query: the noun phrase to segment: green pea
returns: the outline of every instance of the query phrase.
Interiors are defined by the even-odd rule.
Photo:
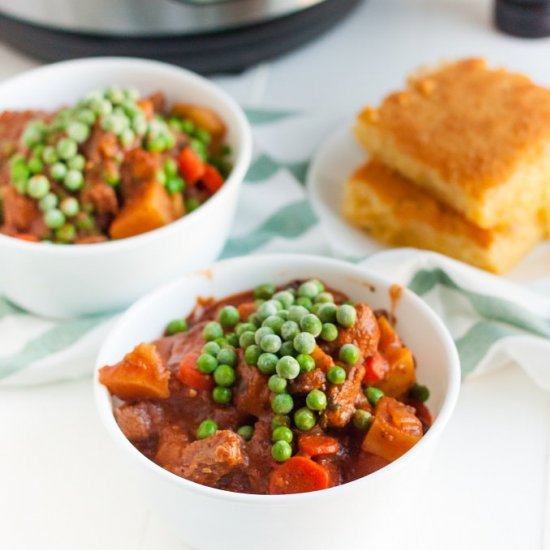
[[[76,191],[82,188],[84,184],[84,180],[83,175],[80,171],[73,170],[69,170],[66,175],[63,181],[65,187],[72,191]]]
[[[360,352],[358,347],[350,343],[346,343],[340,348],[339,353],[339,359],[345,363],[349,365],[353,365],[357,364],[360,358]]]
[[[251,331],[247,331],[243,333],[242,333],[240,337],[239,338],[239,346],[243,349],[245,349],[252,345],[256,343],[255,337],[255,333]]]
[[[83,123],[89,125],[87,126],[91,126],[95,123],[96,117],[95,113],[90,109],[84,108],[79,111],[76,115],[76,119]]]
[[[295,299],[292,293],[288,291],[279,291],[273,295],[272,299],[279,301],[283,307],[283,308],[287,309],[291,307],[294,303]]]
[[[55,237],[58,242],[64,243],[68,243],[73,242],[76,236],[76,230],[73,224],[67,223],[56,230]]]
[[[254,325],[255,329],[261,326],[262,325],[262,321],[257,313],[251,313],[248,318],[248,322]]]
[[[294,415],[294,422],[297,428],[303,431],[309,431],[315,426],[316,422],[316,417],[314,413],[309,409],[304,407],[297,410]]]
[[[282,326],[285,322],[282,318],[277,315],[272,315],[263,320],[262,326],[266,326],[272,329],[275,334],[280,334]]]
[[[346,373],[345,369],[339,366],[330,367],[327,373],[327,378],[332,384],[339,385],[343,384],[347,377],[347,373]]]
[[[297,305],[293,305],[288,310],[289,312],[288,319],[297,323],[299,323],[304,316],[309,314],[309,311],[303,306]]]
[[[278,310],[277,317],[278,317],[284,321],[282,322],[286,322],[288,319],[288,310],[280,310],[279,312]]]
[[[51,166],[50,170],[50,174],[53,179],[57,181],[61,181],[62,180],[66,177],[67,173],[67,166],[63,163],[59,162],[57,162]]]
[[[30,196],[35,199],[41,199],[47,195],[50,189],[50,185],[48,180],[46,176],[42,175],[35,175],[30,178],[27,185],[27,191]]]
[[[292,448],[288,442],[284,441],[276,441],[272,447],[272,458],[278,462],[283,462],[289,459],[292,455]]]
[[[221,325],[217,322],[211,321],[206,324],[203,330],[203,335],[204,339],[208,341],[215,340],[216,338],[223,337],[223,329]]]
[[[315,337],[321,334],[322,328],[322,324],[319,318],[315,315],[310,313],[302,317],[300,321],[300,326],[303,331],[313,335]]]
[[[262,353],[259,357],[257,361],[257,366],[261,373],[267,375],[271,375],[275,373],[276,367],[278,360],[277,354],[269,353]]]
[[[68,217],[72,217],[78,214],[80,207],[79,203],[77,199],[73,197],[67,197],[61,201],[60,208],[63,213]]]
[[[208,341],[202,348],[202,353],[205,353],[217,358],[217,356],[220,352],[221,351],[221,347],[217,342],[213,341]]]
[[[313,280],[309,280],[301,284],[298,289],[298,296],[308,298],[311,300],[315,299],[318,294],[320,293],[319,286],[317,282]]]
[[[272,297],[276,290],[274,285],[269,283],[265,283],[260,285],[255,288],[254,293],[255,298],[265,299],[266,300]]]
[[[296,352],[292,341],[286,341],[288,342],[283,342],[279,351],[279,354],[281,357],[286,356],[295,356]]]
[[[253,324],[248,322],[244,323],[238,323],[235,328],[235,332],[238,337],[239,337],[245,332],[250,331],[255,332],[256,328],[257,327]]]
[[[271,404],[273,412],[277,414],[287,414],[292,411],[294,404],[293,398],[290,394],[286,393],[282,393],[277,395],[272,399]]]
[[[430,391],[426,386],[415,383],[409,392],[409,397],[416,400],[422,402],[427,402],[430,396]]]
[[[60,159],[64,160],[68,160],[72,158],[77,154],[78,148],[76,141],[72,139],[68,138],[63,138],[56,144],[56,150],[58,155]]]
[[[136,102],[140,99],[141,95],[138,89],[130,87],[124,90],[124,94],[126,99],[129,101]]]
[[[216,386],[212,391],[212,397],[215,402],[221,404],[227,404],[231,402],[232,396],[232,390],[228,387]]]
[[[30,175],[29,169],[25,160],[21,155],[15,155],[10,161],[10,174],[12,181],[17,182],[26,182]]]
[[[61,227],[65,222],[65,217],[63,213],[58,209],[54,208],[49,210],[44,213],[44,221],[46,226],[51,229],[56,229]]]
[[[194,133],[194,137],[206,145],[208,145],[211,141],[211,136],[209,132],[204,129],[200,128],[197,128]]]
[[[301,296],[297,298],[295,304],[304,307],[310,312],[312,308],[313,304],[312,300],[306,297]]]
[[[273,430],[280,426],[284,426],[289,427],[291,423],[290,418],[286,415],[276,414],[278,415],[273,416],[271,423],[272,430]]]
[[[37,157],[32,157],[28,162],[28,168],[32,174],[39,174],[43,172],[44,170],[44,165],[42,161]]]
[[[214,372],[218,368],[218,364],[217,359],[213,356],[207,353],[202,353],[197,360],[197,369],[201,372],[205,374],[210,374]]]
[[[354,414],[352,421],[355,427],[360,430],[367,430],[370,426],[372,419],[372,415],[367,411],[361,409],[357,409]]]
[[[248,425],[243,425],[238,428],[237,432],[245,441],[249,441],[252,437],[254,432],[254,428],[252,426]]]
[[[275,374],[269,378],[268,383],[268,388],[274,393],[280,394],[284,392],[287,386],[287,380]]]
[[[181,121],[178,119],[173,117],[168,120],[168,125],[170,129],[174,131],[179,133],[183,132],[182,127]]]
[[[326,303],[333,303],[334,301],[334,297],[332,293],[328,292],[322,292],[316,296],[314,301],[319,304]]]
[[[318,310],[318,315],[320,319],[323,323],[335,323],[337,314],[338,308],[335,304],[331,303],[323,303]]]
[[[293,433],[291,429],[285,426],[281,426],[274,429],[272,433],[272,441],[276,442],[277,441],[285,441],[290,444],[293,439]]]
[[[208,150],[205,144],[200,141],[196,139],[191,139],[190,143],[192,148],[197,154],[201,160],[206,161],[208,154]]]
[[[355,307],[347,304],[343,304],[337,308],[336,318],[339,324],[346,328],[352,327],[355,323],[357,317],[357,313]]]
[[[107,88],[105,93],[106,97],[115,105],[120,104],[125,100],[125,95],[123,91],[119,88],[115,86],[111,86]]]
[[[56,208],[58,204],[58,199],[56,195],[52,193],[49,193],[40,199],[39,206],[40,210],[43,212]]]
[[[146,119],[145,116],[141,115],[137,115],[133,118],[132,123],[132,128],[138,136],[142,136],[146,133],[148,124]]]
[[[175,176],[178,174],[178,168],[177,164],[175,160],[171,158],[167,158],[164,162],[163,167],[164,173],[165,171],[166,175],[170,177]]]
[[[254,344],[247,347],[244,353],[244,357],[245,361],[248,365],[253,365],[253,366],[257,365],[260,356],[262,352],[259,346]]]
[[[228,344],[234,348],[238,347],[239,345],[239,340],[236,334],[232,332],[225,334],[225,338]]]
[[[173,194],[180,193],[184,190],[185,186],[184,180],[180,177],[171,177],[166,182],[166,188],[169,193]]]
[[[282,337],[285,341],[292,340],[300,331],[299,325],[294,321],[288,320],[283,323],[281,327],[280,332]]]
[[[199,426],[197,430],[196,435],[198,439],[204,439],[213,435],[217,432],[218,426],[215,421],[210,419],[205,419],[207,420],[202,421]]]
[[[314,351],[316,344],[315,338],[312,334],[305,332],[301,332],[293,339],[293,343],[295,350],[299,353],[306,354],[310,354]]]
[[[373,386],[372,386],[365,389],[364,393],[368,400],[370,404],[374,407],[375,407],[380,399],[384,396],[384,392],[381,390]]]
[[[33,121],[28,123],[22,135],[22,141],[25,146],[29,148],[36,144],[41,142],[44,138],[46,128],[45,124],[41,121]]]
[[[218,315],[218,320],[220,324],[224,327],[233,327],[238,323],[240,319],[240,315],[238,309],[233,306],[229,305],[223,307],[220,311]]]
[[[306,404],[311,410],[320,411],[326,409],[327,405],[327,398],[324,392],[315,388],[314,390],[310,391],[306,397]]]
[[[42,158],[45,163],[49,164],[53,164],[57,162],[58,160],[58,156],[55,147],[49,145],[45,147],[42,153]]]
[[[80,229],[85,231],[89,231],[93,229],[95,225],[95,221],[94,217],[89,214],[81,213],[76,220],[76,226]]]
[[[291,380],[296,378],[300,373],[300,366],[298,362],[294,357],[288,356],[284,356],[279,359],[276,365],[276,371],[279,376],[286,379]]]
[[[281,339],[278,335],[272,334],[266,334],[261,338],[260,343],[260,348],[264,351],[270,353],[277,353],[280,349],[282,343]]]
[[[181,124],[182,131],[186,133],[186,134],[190,134],[194,132],[195,130],[195,125],[192,121],[188,119],[183,119],[185,120],[182,120],[180,124]]]
[[[261,345],[261,341],[264,336],[270,335],[274,335],[274,333],[272,329],[268,327],[261,327],[255,331],[255,342],[257,345]]]
[[[327,342],[331,342],[335,341],[338,337],[338,328],[332,323],[323,323],[320,338]]]
[[[226,346],[221,349],[217,356],[218,362],[221,364],[225,364],[234,367],[237,362],[237,355],[234,349],[230,347]]]
[[[310,355],[304,354],[299,354],[296,358],[300,367],[300,372],[310,372],[314,370],[316,366],[315,361]]]
[[[257,312],[259,317],[262,322],[269,317],[276,315],[278,311],[282,309],[282,305],[278,301],[274,300],[267,300],[259,306]]]
[[[236,379],[236,374],[234,369],[230,365],[220,364],[216,369],[213,376],[215,381],[219,386],[226,387],[230,387],[235,383]]]
[[[82,144],[88,139],[90,135],[90,131],[89,126],[82,122],[78,121],[74,121],[69,124],[67,128],[67,135],[76,142]]]
[[[177,333],[184,332],[188,330],[188,325],[185,319],[175,319],[168,323],[166,330],[167,335],[173,335]]]
[[[79,171],[83,171],[85,167],[86,163],[85,157],[83,155],[77,154],[76,156],[67,161],[67,164],[70,169]]]

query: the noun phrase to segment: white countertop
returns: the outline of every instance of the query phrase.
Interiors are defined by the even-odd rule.
[[[138,473],[129,467],[105,433],[94,411],[90,379],[76,382],[0,392],[0,548],[8,550],[152,550],[184,549],[151,513],[139,490]],[[442,440],[425,486],[426,507],[414,511],[418,528],[410,536],[409,550],[471,549],[526,550],[550,549],[550,395],[542,392],[514,364],[505,369],[464,383],[457,410]],[[350,115],[365,103],[376,102],[390,90],[400,86],[406,74],[417,66],[465,55],[482,55],[499,64],[531,74],[539,82],[550,85],[550,39],[527,41],[501,35],[491,28],[491,2],[484,0],[371,0],[360,7],[352,16],[316,42],[278,60],[252,69],[241,75],[214,78],[243,105],[315,110],[337,110]],[[37,64],[0,44],[0,79]]]

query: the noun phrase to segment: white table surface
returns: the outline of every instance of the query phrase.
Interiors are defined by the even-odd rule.
[[[89,378],[76,382],[0,392],[0,548],[8,550],[93,550],[162,550],[185,549],[151,512],[139,491],[139,476],[125,461],[110,441],[96,417]],[[444,436],[425,486],[427,505],[417,511],[417,530],[412,534],[408,550],[472,549],[525,550],[550,549],[550,396],[537,388],[515,365],[464,383],[457,410]],[[539,82],[550,85],[550,39],[527,41],[501,35],[491,28],[491,2],[484,0],[371,0],[360,7],[351,17],[316,42],[274,62],[258,66],[240,75],[214,78],[243,105],[315,110],[338,109],[350,115],[365,103],[376,102],[390,90],[400,86],[407,72],[420,65],[465,55],[482,55],[494,62],[529,73]],[[37,63],[0,44],[0,79],[32,67]]]

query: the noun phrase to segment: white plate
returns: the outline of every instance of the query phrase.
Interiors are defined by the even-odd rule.
[[[351,129],[354,122],[350,121],[332,134],[328,138],[319,148],[312,159],[306,182],[309,199],[315,212],[320,220],[332,253],[339,258],[363,258],[377,252],[388,249],[386,245],[381,244],[348,222],[341,213],[345,180],[368,159],[368,153],[356,142]],[[550,242],[544,241],[529,253],[517,267],[505,276],[519,282],[532,282],[547,279],[550,284]]]

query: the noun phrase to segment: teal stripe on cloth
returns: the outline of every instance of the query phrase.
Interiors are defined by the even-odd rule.
[[[249,108],[245,108],[244,111],[251,125],[255,126],[258,125],[274,123],[287,118],[295,116],[299,113],[293,111],[283,110],[270,110]]]
[[[225,258],[249,253],[262,246],[275,237],[281,237],[289,239],[298,238],[316,224],[317,220],[307,200],[302,200],[283,207],[271,216],[258,227],[246,235],[229,239],[222,253],[221,258]]]
[[[246,183],[252,184],[264,182],[273,176],[281,169],[287,169],[301,185],[305,185],[306,176],[309,165],[309,161],[286,163],[279,161],[266,154],[261,154],[252,162],[245,179]]]
[[[61,351],[69,347],[74,344],[93,329],[111,317],[110,315],[101,315],[99,316],[92,316],[74,320],[62,322],[27,343],[18,353],[5,357],[0,357],[0,379],[4,378],[21,369],[27,367],[33,362],[40,360],[50,355]]]
[[[494,322],[502,323],[523,331],[550,339],[550,319],[543,318],[518,305],[503,299],[492,296],[476,293],[463,288],[454,281],[442,269],[422,270],[417,272],[407,286],[418,295],[423,295],[430,291],[438,284],[457,291],[467,298],[474,309],[482,318],[489,319]]]
[[[518,332],[509,327],[495,323],[485,322],[479,322],[470,328],[465,335],[455,341],[460,358],[461,366],[461,372],[463,378],[473,371],[477,365],[487,353],[493,344],[503,338],[516,334]]]
[[[27,312],[15,305],[3,298],[0,298],[0,319],[6,316],[10,315],[19,314],[23,314]]]

